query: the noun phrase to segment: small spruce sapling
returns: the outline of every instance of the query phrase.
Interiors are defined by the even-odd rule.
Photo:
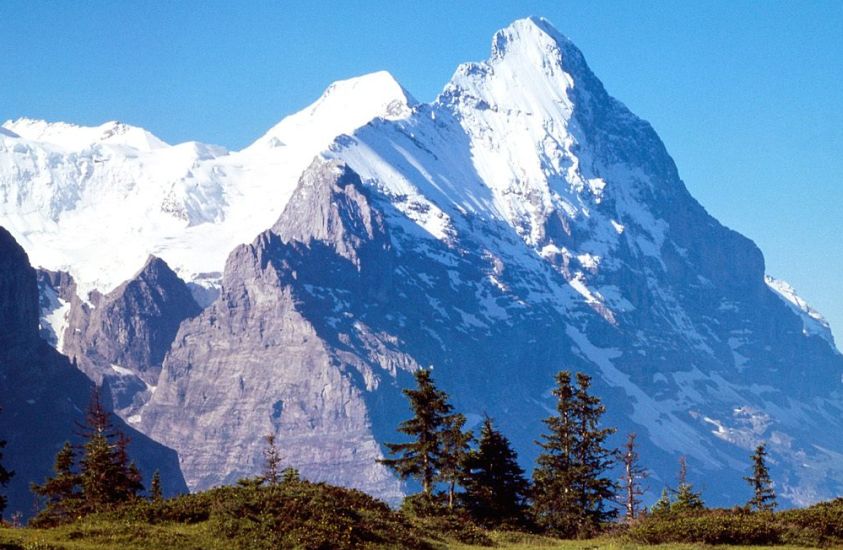
[[[265,447],[263,453],[265,465],[263,475],[264,482],[271,486],[279,484],[281,480],[281,452],[276,442],[276,438],[274,434],[269,434],[264,437],[265,443]]]
[[[160,473],[157,469],[153,474],[150,485],[150,499],[154,502],[158,502],[163,500],[163,494],[161,484]]]
[[[687,481],[687,462],[685,456],[681,456],[679,460],[680,467],[678,477],[679,484],[676,490],[676,500],[671,506],[671,510],[679,512],[685,512],[701,510],[705,507],[700,492],[695,491],[693,485]]]

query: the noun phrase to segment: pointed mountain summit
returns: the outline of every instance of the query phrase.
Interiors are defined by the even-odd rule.
[[[182,322],[199,314],[201,309],[192,296],[188,287],[162,259],[150,255],[142,269],[131,278],[106,295],[96,294],[92,296],[93,303],[89,304],[77,298],[71,299],[67,325],[62,340],[64,344],[62,351],[77,362],[79,368],[97,383],[108,383],[113,409],[125,419],[130,419],[142,402],[146,400],[156,384],[163,360]]]
[[[329,85],[318,100],[304,109],[285,118],[254,143],[250,148],[258,146],[302,146],[320,143],[320,148],[326,148],[337,135],[351,132],[375,118],[396,119],[407,117],[416,101],[387,71],[380,71],[362,76],[335,82]]]

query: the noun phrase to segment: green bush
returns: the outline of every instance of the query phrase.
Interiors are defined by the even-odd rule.
[[[217,499],[224,498],[228,488],[222,488],[194,494],[181,495],[176,497],[154,501],[139,501],[122,506],[110,512],[99,514],[99,517],[108,518],[133,520],[149,524],[156,524],[168,522],[189,524],[193,524],[209,520],[213,502]]]
[[[440,540],[451,540],[464,544],[486,546],[492,546],[493,542],[484,529],[477,526],[467,512],[458,508],[448,508],[445,495],[441,494],[429,496],[422,494],[417,494],[405,498],[401,507],[401,513],[408,518],[411,523],[428,536]]]
[[[788,527],[784,542],[791,544],[825,546],[843,544],[843,499],[838,499],[818,504],[805,509],[787,510],[776,514],[779,521]]]
[[[802,509],[775,512],[750,512],[741,508],[729,510],[706,510],[689,513],[664,512],[652,515],[637,522],[627,530],[625,537],[637,542],[647,544],[680,543],[729,544],[756,545],[789,544],[808,546],[835,546],[843,544],[843,498]]]
[[[782,544],[786,528],[771,514],[751,513],[740,510],[707,510],[691,513],[670,513],[654,515],[639,521],[630,527],[625,536],[636,542],[647,544],[682,543],[699,543],[715,545],[761,545]]]
[[[421,535],[401,514],[391,510],[387,505],[361,492],[322,484],[298,482],[269,487],[238,488],[227,492],[224,498],[214,499],[210,516],[210,527],[213,532],[232,541],[236,547],[253,549],[288,547],[308,549],[332,548],[341,549],[383,545],[406,548],[428,548]]]

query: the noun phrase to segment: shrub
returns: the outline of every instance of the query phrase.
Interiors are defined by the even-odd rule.
[[[779,544],[783,542],[785,529],[771,513],[751,513],[740,510],[708,510],[691,513],[669,513],[650,516],[630,526],[625,536],[636,542],[647,544],[682,543],[700,543],[716,545],[730,544],[760,545]]]
[[[485,530],[476,525],[469,514],[465,510],[448,507],[445,495],[441,494],[428,496],[422,493],[405,498],[401,507],[401,513],[408,518],[410,522],[429,537],[441,540],[453,540],[463,544],[490,546],[494,543],[489,537]]]
[[[291,547],[308,549],[331,548],[341,549],[383,545],[406,548],[428,548],[417,530],[400,514],[389,509],[387,505],[361,492],[322,484],[298,482],[268,487],[239,488],[214,501],[210,517],[210,526],[213,532],[232,541],[234,545],[243,548],[268,548]]]

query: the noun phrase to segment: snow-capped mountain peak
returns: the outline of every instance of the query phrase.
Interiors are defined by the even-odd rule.
[[[268,146],[273,147],[286,146],[292,143],[308,147],[318,142],[324,149],[336,135],[349,133],[373,119],[379,117],[392,120],[407,117],[416,101],[387,71],[380,71],[358,77],[337,81],[329,85],[318,100],[304,109],[283,119],[250,147]]]
[[[150,151],[167,147],[169,145],[145,129],[133,126],[117,121],[110,121],[98,126],[92,127],[81,126],[62,122],[51,122],[26,118],[22,118],[12,121],[8,121],[3,124],[4,128],[20,137],[28,140],[56,146],[67,151],[81,151],[97,144],[103,144],[130,147],[139,151]]]
[[[192,487],[210,486],[250,475],[260,456],[260,434],[272,430],[292,442],[290,463],[313,464],[312,475],[383,492],[395,485],[374,468],[380,441],[391,436],[407,373],[421,365],[437,365],[437,379],[470,417],[486,410],[506,420],[523,461],[534,459],[541,418],[553,404],[548,388],[559,368],[592,372],[596,391],[607,399],[611,424],[638,433],[657,480],[672,477],[678,453],[688,455],[692,472],[718,475],[717,504],[742,483],[745,451],[761,440],[769,440],[784,498],[797,503],[840,491],[843,484],[840,438],[842,356],[820,336],[828,326],[790,288],[764,278],[764,258],[753,242],[716,222],[686,190],[672,160],[652,127],[608,94],[574,45],[542,19],[528,18],[495,33],[488,60],[461,65],[434,103],[419,104],[386,72],[336,82],[312,105],[284,119],[248,148],[231,154],[193,143],[150,150],[108,143],[132,133],[112,123],[92,129],[27,121],[9,122],[0,135],[0,225],[7,225],[39,265],[70,271],[82,299],[92,287],[107,292],[132,275],[152,252],[188,282],[217,288],[203,314],[182,323],[163,363],[154,393],[137,418],[139,426],[177,447]],[[72,337],[87,322],[55,292],[47,300],[43,320],[60,331],[99,368],[123,374],[127,364],[88,345],[99,329]],[[142,296],[121,306],[127,329],[144,333]],[[205,425],[226,436],[209,446]],[[89,311],[105,311],[106,303],[92,298]]]
[[[829,325],[824,316],[803,299],[791,285],[785,281],[766,275],[765,280],[766,284],[796,313],[799,315],[803,322],[803,333],[806,335],[815,335],[820,337],[827,341],[832,347],[835,347],[834,339]]]

